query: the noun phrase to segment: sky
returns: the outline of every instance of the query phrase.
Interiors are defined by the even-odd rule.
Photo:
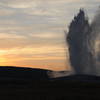
[[[85,11],[91,22],[99,6],[100,2],[100,0],[0,0],[0,66],[11,66],[39,68],[54,70],[69,70],[71,69],[70,65],[69,60],[68,46],[66,44],[64,31],[68,31],[68,28],[69,24],[73,18],[78,12],[80,8],[84,8]]]

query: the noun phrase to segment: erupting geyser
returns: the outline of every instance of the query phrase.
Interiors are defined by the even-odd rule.
[[[81,9],[77,16],[75,16],[71,23],[69,27],[69,31],[67,35],[67,41],[69,48],[69,52],[71,65],[73,68],[76,74],[82,74],[99,75],[100,73],[99,66],[100,64],[99,65],[100,58],[100,14],[97,14],[95,18],[91,24],[89,24],[88,19],[85,15],[85,14],[84,10]]]

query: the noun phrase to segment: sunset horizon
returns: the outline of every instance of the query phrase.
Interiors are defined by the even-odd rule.
[[[0,66],[11,66],[26,67],[37,68],[54,70],[58,71],[63,70],[69,70],[71,69],[69,60],[69,56],[68,47],[66,43],[65,31],[68,31],[68,28],[71,21],[80,8],[85,8],[86,13],[88,13],[90,19],[90,23],[93,18],[93,13],[97,12],[97,8],[99,1],[99,0],[92,1],[84,0],[84,2],[81,0],[31,0],[0,0]],[[95,3],[96,5],[93,4]]]

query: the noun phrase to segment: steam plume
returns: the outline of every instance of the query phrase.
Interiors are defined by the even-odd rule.
[[[96,75],[100,75],[100,7],[99,10],[97,12],[96,16],[95,16],[93,21],[91,25],[92,32],[91,33],[91,43],[93,46],[93,50],[95,61]]]
[[[81,9],[77,16],[75,16],[71,23],[69,27],[69,31],[67,37],[67,42],[69,47],[70,61],[73,68],[76,74],[87,74],[96,75],[100,74],[100,70],[99,70],[100,65],[99,60],[100,62],[100,10],[99,10],[97,15],[95,17],[91,24],[89,24],[88,19],[85,14],[84,10]]]

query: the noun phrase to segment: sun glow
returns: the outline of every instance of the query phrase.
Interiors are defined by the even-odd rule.
[[[8,51],[4,50],[0,50],[0,55],[2,55],[6,53]]]
[[[40,68],[55,70],[62,70],[66,68],[65,63],[66,59],[64,51],[65,50],[61,48],[63,47],[54,46],[50,46],[52,47],[31,47],[19,48],[5,49],[0,50],[0,66],[14,66],[25,67]]]
[[[5,57],[4,59],[1,55],[0,58],[0,66],[6,65],[5,64],[6,60],[7,61]]]

